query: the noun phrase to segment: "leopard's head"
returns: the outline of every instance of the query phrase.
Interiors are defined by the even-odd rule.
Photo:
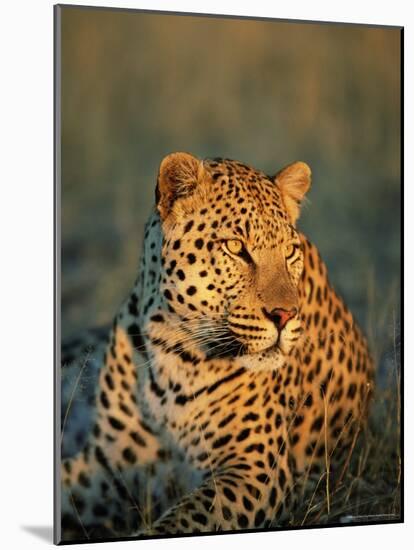
[[[165,157],[160,166],[156,194],[156,201],[162,230],[162,270],[159,289],[163,297],[165,308],[176,318],[177,328],[183,336],[183,341],[195,342],[211,357],[235,357],[246,365],[281,366],[302,333],[299,308],[298,286],[303,267],[303,257],[299,235],[295,227],[302,201],[310,185],[310,168],[303,162],[293,163],[270,177],[259,171],[232,160],[218,159],[201,161],[187,153],[175,153]]]

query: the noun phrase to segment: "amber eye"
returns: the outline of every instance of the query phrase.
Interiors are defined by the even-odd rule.
[[[286,259],[288,259],[292,258],[295,253],[297,246],[298,245],[292,244],[288,244],[285,250],[285,255]]]
[[[228,250],[231,254],[238,255],[242,252],[243,248],[243,245],[241,241],[237,239],[231,239],[224,242]]]

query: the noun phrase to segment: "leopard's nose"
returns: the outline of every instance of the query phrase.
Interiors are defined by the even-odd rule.
[[[287,310],[280,308],[276,308],[269,312],[265,311],[267,317],[272,321],[280,332],[284,328],[288,321],[296,316],[298,312],[297,308],[293,308],[289,310]]]

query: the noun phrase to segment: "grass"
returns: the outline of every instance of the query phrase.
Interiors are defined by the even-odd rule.
[[[374,395],[368,424],[361,432],[348,456],[349,461],[339,477],[339,481],[330,486],[325,483],[326,474],[322,475],[317,489],[312,495],[305,498],[291,519],[291,526],[361,523],[396,520],[400,519],[401,511],[401,472],[399,395],[400,383],[390,380],[390,388],[379,390]]]

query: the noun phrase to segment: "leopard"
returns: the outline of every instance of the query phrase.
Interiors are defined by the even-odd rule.
[[[75,455],[62,457],[60,468],[60,535],[64,541],[119,537],[147,537],[246,530],[277,529],[287,524],[300,499],[322,479],[339,478],[356,439],[366,423],[376,372],[365,335],[328,278],[327,269],[318,250],[297,227],[300,211],[311,185],[311,170],[306,162],[296,161],[270,175],[241,162],[225,158],[200,159],[189,153],[169,153],[160,163],[155,189],[155,201],[145,229],[139,269],[132,290],[115,315],[106,335],[100,334],[95,347],[90,333],[87,344],[98,359],[91,427]],[[67,346],[64,353],[76,355],[82,347],[77,340],[74,353]]]

